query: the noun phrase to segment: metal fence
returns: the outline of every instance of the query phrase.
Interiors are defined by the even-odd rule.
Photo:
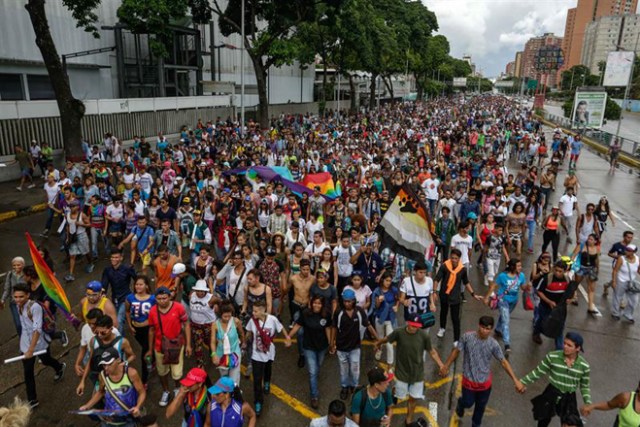
[[[586,127],[565,117],[563,117],[552,114],[545,113],[544,118],[552,122],[565,129],[571,129],[588,137],[593,141],[598,143],[608,150],[612,142],[615,140],[616,136],[608,132],[598,129]],[[618,137],[621,145],[621,151],[635,158],[640,159],[640,142],[627,139],[622,137]]]
[[[219,116],[225,119],[233,114],[233,107],[209,107],[175,110],[150,111],[93,115],[88,115],[83,118],[82,125],[82,132],[85,139],[91,143],[102,143],[104,132],[111,132],[122,141],[131,139],[136,135],[149,137],[160,132],[168,134],[178,133],[183,126],[194,127],[200,117],[203,121],[214,120]],[[0,157],[14,154],[14,145],[19,144],[26,148],[31,140],[44,141],[48,142],[54,150],[63,148],[61,122],[59,117],[44,117],[40,118],[32,118],[0,120]]]

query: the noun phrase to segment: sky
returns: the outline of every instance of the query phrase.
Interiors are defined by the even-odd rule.
[[[446,36],[450,43],[452,56],[460,58],[465,54],[470,54],[473,61],[486,77],[497,77],[504,70],[507,63],[515,59],[515,52],[523,50],[525,42],[530,38],[550,31],[561,38],[564,34],[564,28],[568,9],[576,6],[578,0],[422,0],[427,7],[436,14],[439,25],[438,33]]]

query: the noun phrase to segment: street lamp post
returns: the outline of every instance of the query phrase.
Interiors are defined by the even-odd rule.
[[[245,71],[244,67],[245,51],[246,46],[245,45],[245,0],[241,0],[241,5],[241,47],[242,45],[241,54],[241,113],[240,136],[242,137],[244,136],[245,114],[245,110],[244,106],[245,100],[245,88],[244,77]]]

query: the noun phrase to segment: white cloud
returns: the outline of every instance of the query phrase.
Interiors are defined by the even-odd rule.
[[[505,69],[506,63],[514,59],[516,52],[524,48],[524,43],[530,38],[550,31],[559,36],[563,36],[567,9],[575,6],[578,0],[422,0],[425,5],[436,14],[440,28],[438,33],[446,36],[450,42],[452,55],[460,57],[464,54],[471,54],[474,61],[486,76],[495,76]]]

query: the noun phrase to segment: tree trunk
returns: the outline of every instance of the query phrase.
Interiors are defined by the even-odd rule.
[[[371,79],[370,87],[369,106],[369,110],[374,110],[374,109],[376,105],[376,80],[378,76],[377,74],[372,74]]]
[[[73,97],[69,82],[65,73],[48,25],[48,21],[45,10],[45,0],[29,0],[25,6],[29,14],[36,37],[35,41],[40,51],[54,91],[59,110],[65,155],[67,160],[78,161],[83,160],[81,122],[86,110],[83,102]]]
[[[393,85],[391,80],[391,76],[387,76],[387,78],[384,78],[383,76],[383,81],[386,87],[389,92],[391,100],[391,104],[394,104],[394,94]]]
[[[269,128],[269,108],[267,92],[267,69],[261,57],[255,57],[250,54],[251,59],[254,67],[254,71],[256,78],[257,88],[259,100],[258,111],[258,122],[263,130]]]
[[[417,101],[421,101],[423,99],[424,95],[424,82],[423,82],[421,77],[414,73],[414,77],[416,82],[417,93],[416,98]]]
[[[355,82],[352,74],[348,74],[349,83],[350,87],[350,113],[355,114],[357,113],[358,107],[357,103],[358,99],[357,98],[357,94]]]
[[[322,88],[320,94],[320,114],[323,118],[326,108],[327,90],[328,90],[327,85],[327,62],[325,57],[323,57],[323,71]]]

